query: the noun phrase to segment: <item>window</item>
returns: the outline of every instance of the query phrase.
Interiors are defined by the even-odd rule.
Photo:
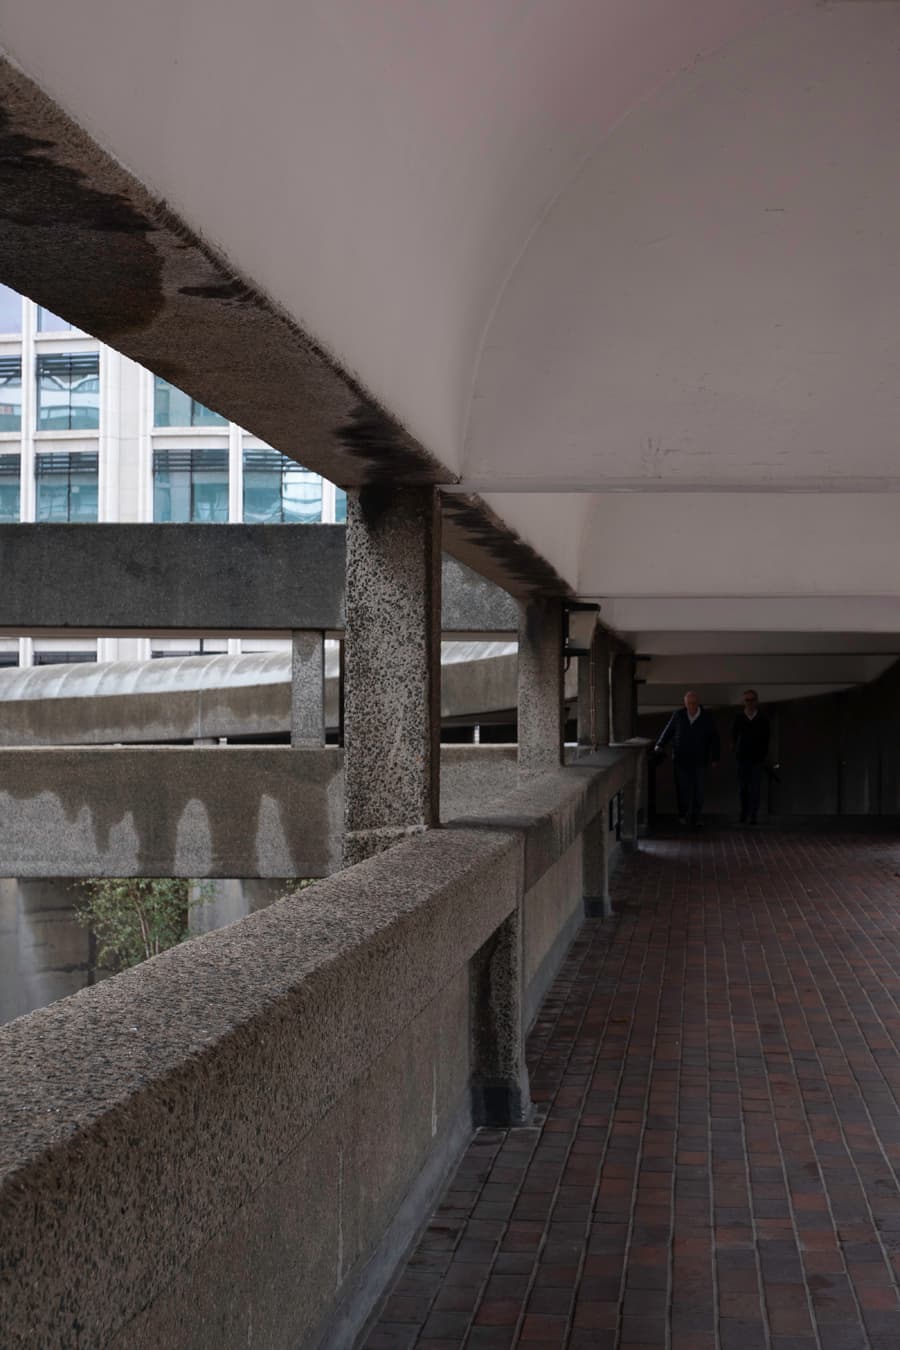
[[[38,399],[37,422],[38,430],[96,430],[99,425],[99,353],[38,356],[37,362],[37,387]]]
[[[35,651],[33,655],[33,665],[38,666],[44,666],[62,664],[92,663],[97,661],[96,652],[82,651]]]
[[[19,663],[18,651],[0,650],[0,668],[7,668],[18,667]]]
[[[272,450],[246,450],[244,455],[243,502],[243,518],[246,523],[314,523],[322,520],[322,481],[320,476],[305,469],[288,457]]]
[[[347,515],[347,496],[346,491],[336,487],[335,492],[335,523],[346,523]]]
[[[0,284],[0,333],[7,334],[20,334],[22,330],[22,298],[18,293],[6,286]]]
[[[14,523],[19,521],[20,515],[20,456],[16,454],[0,454],[0,523]]]
[[[83,331],[61,318],[48,309],[38,306],[38,331],[43,332],[79,332]]]
[[[205,522],[224,523],[228,521],[229,492],[228,487],[228,452],[226,449],[156,450],[154,454],[154,522]]]
[[[212,411],[160,377],[156,376],[154,386],[154,424],[159,427],[227,426],[227,419]]]
[[[95,522],[98,517],[98,455],[94,453],[48,454],[37,455],[35,465],[36,489],[36,520],[58,522]]]
[[[21,360],[20,356],[0,357],[0,432],[19,432],[21,428],[22,390]]]

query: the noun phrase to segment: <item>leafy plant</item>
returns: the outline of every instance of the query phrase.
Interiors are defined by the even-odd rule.
[[[191,899],[192,881],[180,878],[94,878],[81,883],[86,898],[75,908],[74,916],[78,924],[93,931],[97,942],[97,963],[117,972],[136,965],[181,942],[188,934],[188,914],[192,905],[202,901],[204,895]]]

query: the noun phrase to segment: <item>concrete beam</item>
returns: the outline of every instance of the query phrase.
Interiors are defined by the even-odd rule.
[[[889,493],[664,493],[649,492],[595,496],[579,574],[579,591],[586,596],[652,597],[656,596],[833,597],[876,596],[900,600],[900,544],[898,540],[896,495]],[[834,546],[839,540],[853,540],[850,550]]]
[[[813,654],[724,655],[706,654],[694,656],[657,656],[639,663],[638,674],[645,686],[684,684],[686,689],[697,679],[704,684],[761,684],[794,685],[864,683],[876,678],[897,658],[893,655],[873,656],[849,653]]]
[[[900,633],[755,631],[673,631],[649,630],[631,634],[635,649],[640,655],[690,657],[693,661],[698,655],[729,656],[842,655],[853,654],[876,657],[900,656]]]
[[[600,593],[591,597],[601,601],[604,621],[628,638],[651,631],[670,633],[702,631],[707,634],[717,632],[759,634],[838,634],[894,635],[900,632],[900,597],[882,594],[826,595],[812,592],[802,596],[789,596],[767,593],[748,595],[745,590],[725,596],[702,589],[692,594],[686,592],[680,596],[657,594],[640,596]]]
[[[165,201],[152,192],[102,148],[22,71],[0,56],[0,149],[4,165],[4,188],[0,203],[0,251],[4,282],[178,386],[197,400],[241,425],[278,450],[345,488],[371,483],[452,485],[457,479],[388,409],[248,276],[242,274]],[[569,588],[542,556],[501,523],[482,499],[470,494],[453,514],[449,551],[517,594],[541,590],[563,593]]]
[[[303,526],[154,524],[47,524],[0,525],[0,633],[23,634],[222,632],[285,632],[302,629],[341,633],[345,624],[346,529],[341,525]],[[517,629],[516,602],[505,592],[455,560],[445,559],[442,568],[448,582],[444,632],[466,636],[512,635]]]

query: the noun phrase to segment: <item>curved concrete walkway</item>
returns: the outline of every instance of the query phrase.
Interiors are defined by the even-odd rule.
[[[498,1350],[509,1346],[610,1350],[895,1350],[900,1346],[900,844],[889,837],[730,833],[647,842],[616,876],[617,919],[586,923],[531,1035],[530,1058],[536,1116],[533,1128],[479,1133],[364,1343],[368,1350]]]

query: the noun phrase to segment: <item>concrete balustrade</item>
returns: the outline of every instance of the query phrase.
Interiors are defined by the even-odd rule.
[[[471,1133],[473,1118],[515,1118],[528,1110],[523,1034],[583,912],[583,834],[634,772],[638,748],[603,750],[600,761],[549,772],[441,830],[428,831],[220,932],[204,935],[137,968],[0,1029],[4,1109],[0,1139],[0,1227],[9,1245],[0,1255],[0,1317],[7,1349],[166,1346],[173,1350],[239,1345],[347,1347],[361,1327]]]
[[[337,747],[236,746],[172,747],[135,747],[0,749],[0,856],[5,876],[24,878],[127,876],[269,878],[326,876],[340,866],[344,789],[344,752]],[[442,746],[441,755],[446,817],[472,808],[505,790],[515,779],[515,746]]]

